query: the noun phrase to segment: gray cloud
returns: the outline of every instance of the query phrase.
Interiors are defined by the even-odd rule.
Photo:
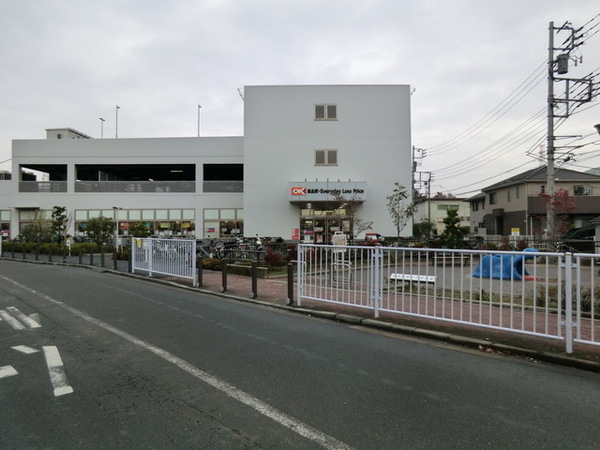
[[[413,145],[433,149],[421,168],[440,174],[437,189],[458,192],[476,189],[449,166],[461,159],[477,160],[483,154],[491,161],[468,173],[468,182],[480,181],[533,162],[525,154],[531,147],[530,141],[509,150],[482,151],[546,105],[544,81],[531,91],[522,102],[476,137],[453,149],[436,152],[436,148],[468,129],[512,93],[547,57],[548,21],[569,22],[581,26],[600,12],[594,0],[578,0],[576,7],[559,0],[504,1],[450,0],[401,1],[389,0],[278,1],[274,0],[181,0],[170,2],[151,0],[109,0],[93,3],[74,0],[41,1],[3,2],[0,6],[0,161],[10,158],[11,139],[44,138],[44,128],[69,126],[99,138],[101,117],[105,117],[105,136],[114,135],[114,107],[119,104],[119,137],[192,136],[197,133],[197,105],[202,104],[202,135],[242,135],[244,107],[236,89],[252,84],[286,84],[407,83],[416,88],[412,105]],[[593,132],[592,125],[600,121],[597,107],[571,118],[563,127],[566,132],[584,135]],[[590,73],[600,65],[600,33],[580,49],[585,58],[574,73]],[[600,165],[600,161],[586,160],[585,166]]]

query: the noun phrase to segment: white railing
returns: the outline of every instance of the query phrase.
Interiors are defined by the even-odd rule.
[[[196,240],[176,239],[132,238],[132,272],[141,271],[147,273],[150,277],[154,274],[159,274],[181,278],[190,279],[194,287],[198,286],[198,277],[196,267]]]
[[[298,254],[298,303],[308,300],[330,302],[372,310],[376,318],[382,312],[416,316],[545,337],[564,341],[568,353],[573,352],[573,342],[600,346],[600,287],[597,287],[598,267],[596,260],[600,255],[539,252],[528,249],[522,252],[372,247],[346,247],[300,244]]]

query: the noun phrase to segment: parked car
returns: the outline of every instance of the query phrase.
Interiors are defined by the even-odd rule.
[[[570,230],[561,237],[559,242],[560,246],[563,250],[582,253],[595,253],[595,226],[588,226]]]

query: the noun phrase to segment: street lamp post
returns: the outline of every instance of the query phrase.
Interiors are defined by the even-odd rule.
[[[113,217],[115,224],[114,248],[113,255],[113,270],[117,270],[118,267],[117,262],[118,240],[118,211],[123,209],[120,207],[113,206]]]
[[[115,109],[115,119],[116,117],[115,124],[115,138],[118,138],[118,114],[120,107],[117,105]]]
[[[200,119],[201,105],[198,105],[198,137],[200,137]]]
[[[98,119],[101,121],[101,140],[103,137],[103,127],[105,120],[105,119],[101,117],[101,118]]]

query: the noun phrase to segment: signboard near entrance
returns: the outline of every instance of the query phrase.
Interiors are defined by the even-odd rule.
[[[342,232],[335,232],[333,236],[332,237],[332,245],[337,246],[347,246],[347,235]]]
[[[324,181],[326,182],[293,182],[289,183],[288,192],[289,202],[329,201],[333,200],[338,196],[348,200],[365,201],[367,198],[367,183],[358,181],[336,182]]]

